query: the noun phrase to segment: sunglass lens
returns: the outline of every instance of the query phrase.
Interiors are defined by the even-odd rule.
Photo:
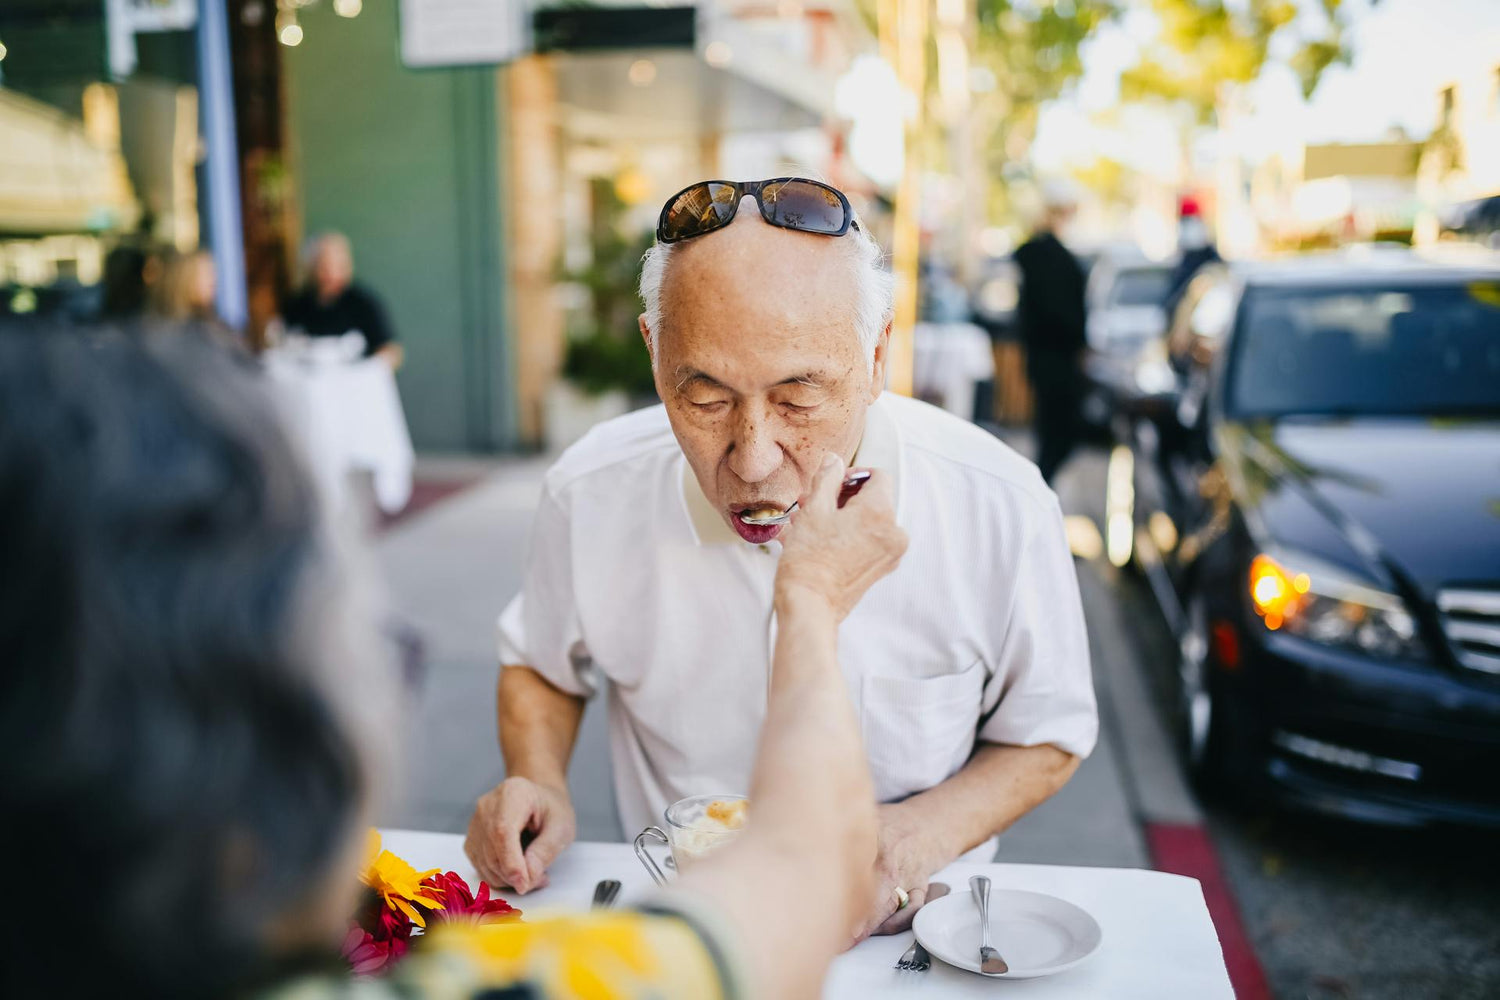
[[[660,235],[669,242],[707,233],[726,225],[734,216],[737,206],[734,186],[727,184],[709,182],[697,185],[680,194],[665,214]]]
[[[804,180],[793,180],[767,186],[761,191],[768,222],[788,228],[818,234],[835,235],[844,231],[849,220],[844,203],[834,190],[823,185]]]

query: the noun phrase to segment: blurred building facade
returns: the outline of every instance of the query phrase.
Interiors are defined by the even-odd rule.
[[[1418,184],[1422,207],[1415,236],[1419,243],[1433,243],[1439,238],[1447,215],[1457,206],[1480,199],[1500,197],[1500,59],[1490,58],[1455,67],[1454,76],[1437,92],[1433,133],[1423,147]]]
[[[859,186],[840,159],[841,127],[831,103],[835,80],[869,39],[850,4],[833,2],[782,9],[757,3],[697,7],[690,45],[675,39],[611,45],[575,17],[573,48],[523,56],[507,65],[411,68],[402,63],[399,19],[369,11],[349,19],[320,4],[300,11],[301,44],[282,48],[287,164],[298,234],[334,228],[350,235],[360,278],[385,298],[408,353],[400,381],[413,436],[420,448],[452,450],[538,446],[549,438],[548,423],[567,423],[566,406],[589,404],[561,380],[572,340],[611,338],[636,346],[635,263],[647,243],[661,202],[681,186],[704,177],[771,177],[795,167]],[[628,393],[614,393],[615,406],[629,405]]]
[[[380,295],[407,350],[398,378],[413,438],[420,449],[451,451],[523,448],[544,444],[558,407],[585,405],[624,366],[611,407],[642,401],[634,277],[662,200],[693,180],[812,173],[845,187],[873,229],[882,229],[881,192],[847,156],[849,123],[835,105],[837,82],[877,42],[853,0],[707,0],[677,9],[565,4],[536,8],[538,31],[513,57],[425,61],[411,56],[416,20],[465,6],[425,0],[362,4],[359,0],[225,0],[237,175],[250,341],[256,345],[283,297],[302,280],[299,249],[311,234],[337,229],[351,238],[358,279]],[[0,281],[27,294],[66,282],[85,292],[80,316],[97,306],[106,256],[124,244],[151,252],[192,251],[211,237],[207,133],[215,109],[200,84],[199,57],[219,58],[200,37],[205,0],[7,0],[0,12]],[[645,32],[612,30],[633,11],[647,15]],[[566,370],[588,391],[558,393]],[[652,34],[663,18],[677,27]]]
[[[1269,249],[1285,250],[1381,240],[1410,241],[1418,210],[1417,174],[1423,144],[1398,135],[1381,142],[1307,144],[1286,155],[1278,154],[1267,158],[1253,173],[1250,186],[1251,212],[1260,225],[1262,245]]]

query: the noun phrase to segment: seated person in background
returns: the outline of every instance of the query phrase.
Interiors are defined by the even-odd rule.
[[[397,670],[379,641],[362,576],[339,551],[253,377],[201,341],[50,330],[40,337],[0,331],[0,649],[0,721],[14,749],[0,758],[0,853],[38,889],[0,910],[0,995],[8,997],[321,997],[355,995],[336,955],[357,899],[364,833],[391,761]],[[641,909],[455,930],[409,957],[386,979],[359,983],[358,997],[575,996],[554,973],[579,962],[608,981],[614,997],[813,997],[856,917],[868,907],[876,828],[871,783],[836,654],[837,626],[866,589],[894,567],[905,548],[887,478],[878,474],[844,510],[835,507],[844,465],[832,455],[822,464],[786,542],[774,590],[780,623],[765,731],[750,787],[753,815],[745,833]],[[605,939],[632,952],[625,964],[590,957]],[[494,962],[508,942],[542,952]],[[512,994],[500,969],[519,969],[530,979]]]
[[[341,336],[351,331],[360,332],[366,339],[366,357],[379,356],[398,370],[404,359],[404,353],[388,321],[383,307],[373,293],[353,280],[354,267],[349,239],[341,233],[328,232],[314,237],[307,242],[303,260],[307,275],[306,285],[288,300],[282,311],[282,320],[288,332],[300,332],[310,336]]]

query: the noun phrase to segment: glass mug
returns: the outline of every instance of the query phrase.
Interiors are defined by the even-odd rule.
[[[658,886],[667,885],[666,874],[646,847],[648,841],[656,841],[668,847],[672,855],[668,865],[679,872],[731,841],[743,831],[743,817],[739,827],[731,828],[723,826],[722,821],[709,817],[710,807],[717,803],[726,804],[733,811],[737,804],[749,801],[743,795],[702,795],[682,799],[669,806],[664,812],[665,830],[655,826],[646,827],[633,841],[636,855]]]

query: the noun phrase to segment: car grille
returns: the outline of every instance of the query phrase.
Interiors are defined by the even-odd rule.
[[[1439,592],[1437,601],[1444,631],[1461,666],[1493,675],[1500,675],[1500,590],[1448,589]]]

